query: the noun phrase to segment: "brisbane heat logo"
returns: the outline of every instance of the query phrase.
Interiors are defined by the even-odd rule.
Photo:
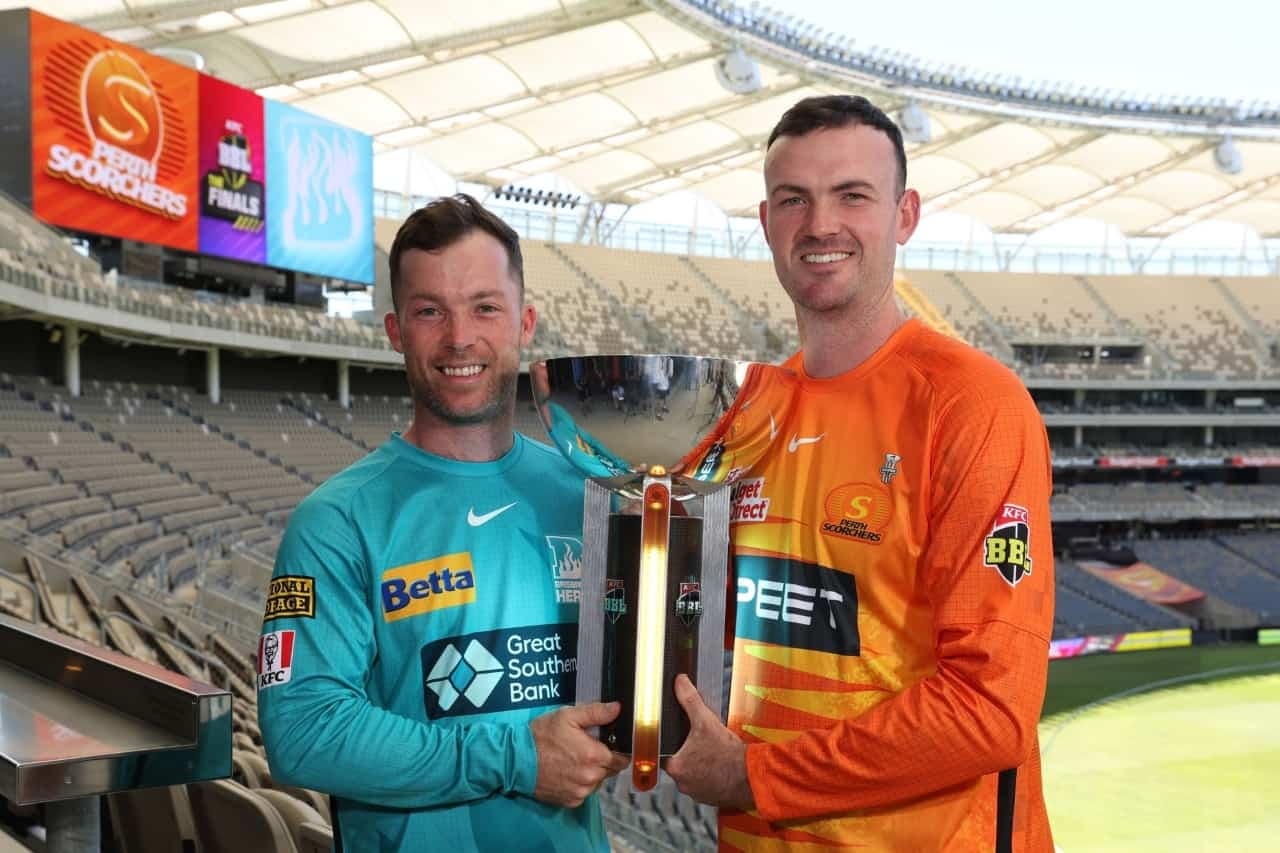
[[[877,545],[883,538],[883,532],[891,518],[893,510],[892,497],[882,484],[864,483],[846,483],[835,488],[827,496],[824,502],[825,520],[820,528],[824,534]]]
[[[188,197],[160,184],[167,136],[165,104],[147,74],[133,58],[116,49],[98,51],[85,62],[78,81],[79,105],[72,111],[75,95],[66,74],[58,72],[71,57],[54,55],[48,98],[55,114],[62,117],[79,113],[88,146],[62,143],[51,145],[45,169],[50,175],[176,221],[187,215]]]

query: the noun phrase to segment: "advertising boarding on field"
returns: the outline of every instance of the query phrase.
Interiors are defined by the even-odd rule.
[[[196,184],[199,76],[197,72],[75,26],[31,12],[33,209],[42,220],[64,227],[195,251],[198,244],[198,200],[192,195]]]

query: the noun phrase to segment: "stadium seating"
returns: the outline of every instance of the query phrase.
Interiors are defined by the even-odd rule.
[[[1142,559],[1164,572],[1208,592],[1230,604],[1257,615],[1259,621],[1265,624],[1280,620],[1280,587],[1274,574],[1261,569],[1251,560],[1209,538],[1168,540],[1145,540],[1128,543]]]
[[[1055,562],[1057,586],[1055,623],[1067,629],[1066,636],[1122,630],[1144,630],[1174,627],[1195,627],[1195,619],[1179,612],[1143,600],[1084,570],[1067,559],[1060,559]],[[1096,618],[1103,621],[1088,621]]]

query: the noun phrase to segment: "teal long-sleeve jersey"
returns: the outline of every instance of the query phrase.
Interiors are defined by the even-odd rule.
[[[574,700],[583,496],[582,480],[556,451],[517,435],[513,449],[493,463],[462,463],[427,454],[396,434],[380,448],[327,481],[297,507],[280,547],[268,596],[258,664],[259,719],[272,775],[277,781],[327,792],[335,797],[335,844],[345,851],[596,851],[609,849],[596,797],[576,809],[560,809],[533,800],[538,760],[528,721]]]

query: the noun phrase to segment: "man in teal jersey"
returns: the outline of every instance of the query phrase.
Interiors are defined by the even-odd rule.
[[[259,719],[274,779],[332,794],[336,849],[351,851],[595,851],[609,848],[594,790],[627,763],[586,731],[617,716],[617,704],[574,705],[583,484],[556,451],[513,433],[519,350],[532,339],[537,313],[523,301],[522,261],[516,233],[467,195],[437,200],[408,217],[389,253],[394,310],[384,321],[392,347],[403,354],[415,409],[411,426],[316,489],[295,511],[277,556],[259,649]]]

